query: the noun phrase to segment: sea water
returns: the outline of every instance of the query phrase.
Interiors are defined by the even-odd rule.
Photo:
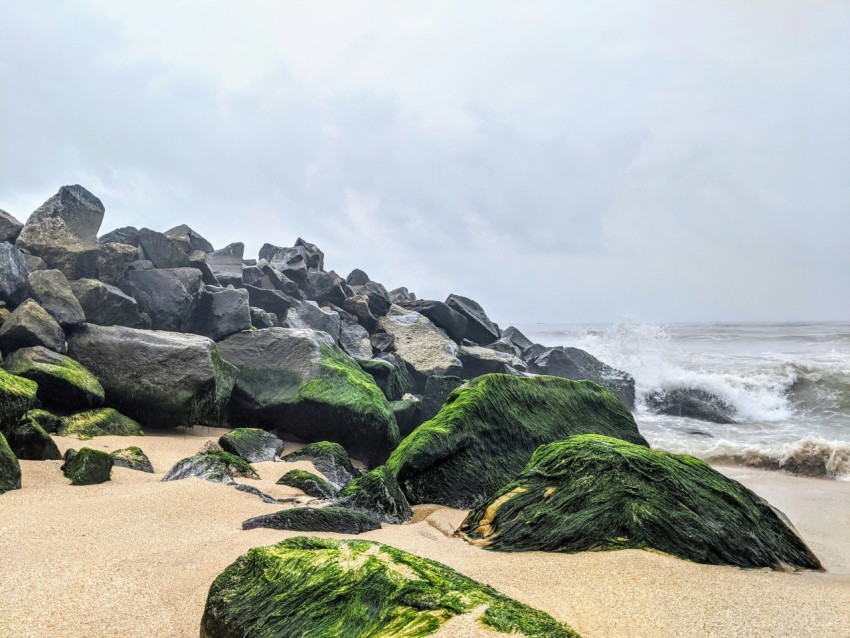
[[[733,463],[787,471],[805,475],[850,480],[850,323],[683,323],[659,325],[625,319],[613,325],[523,324],[516,326],[532,340],[547,345],[573,346],[586,350],[608,364],[630,373],[635,378],[637,396],[635,418],[641,431],[653,448],[678,453],[688,453],[715,463]],[[699,388],[717,395],[732,406],[735,423],[722,425],[681,417],[652,414],[643,399],[650,392],[678,387]]]

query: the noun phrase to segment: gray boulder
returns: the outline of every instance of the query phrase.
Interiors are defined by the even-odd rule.
[[[328,272],[314,271],[307,272],[307,276],[302,286],[305,297],[315,301],[321,305],[329,303],[342,306],[347,298],[353,295],[350,288],[340,276],[333,271]]]
[[[377,319],[372,313],[369,304],[369,297],[361,293],[346,299],[343,304],[343,308],[357,318],[359,324],[364,327],[367,331],[373,331],[377,325]]]
[[[249,295],[247,290],[207,286],[201,293],[189,332],[209,337],[216,341],[235,333],[251,328],[251,314],[249,304]]]
[[[314,244],[307,242],[300,237],[295,241],[295,246],[303,248],[306,252],[308,257],[308,268],[315,269],[320,271],[324,269],[324,253]]]
[[[66,348],[64,332],[59,324],[35,301],[27,299],[11,313],[0,328],[0,352],[9,353],[21,348],[36,346],[43,346],[58,353],[64,353]]]
[[[299,283],[303,283],[306,279],[308,270],[309,256],[304,247],[299,246],[288,248],[275,246],[270,244],[264,244],[260,251],[259,256],[260,260],[266,260],[271,268],[283,274],[288,278]]]
[[[418,312],[425,316],[437,326],[443,329],[451,339],[458,343],[462,341],[467,331],[468,321],[466,317],[442,302],[431,300],[416,300],[399,303],[401,307]]]
[[[163,233],[181,248],[187,254],[197,251],[201,251],[205,253],[212,252],[214,249],[211,243],[187,225],[183,224],[168,230]]]
[[[37,256],[26,253],[24,253],[24,257],[28,268],[31,273],[38,270],[48,270],[49,268],[44,260]]]
[[[329,312],[319,307],[318,303],[311,301],[297,301],[287,312],[286,316],[281,322],[281,326],[285,328],[321,330],[329,334],[335,341],[339,339],[341,326],[340,315],[336,312]]]
[[[377,282],[371,281],[359,288],[358,294],[366,295],[371,313],[376,317],[380,317],[386,315],[392,305],[389,294],[383,285]]]
[[[340,348],[356,361],[368,360],[372,358],[372,349],[369,332],[364,327],[358,324],[354,324],[344,322],[341,324],[338,341]]]
[[[188,267],[189,263],[188,253],[184,251],[182,245],[176,240],[162,233],[143,227],[139,232],[140,245],[147,260],[151,261],[157,268],[168,269]]]
[[[81,279],[69,282],[70,288],[82,307],[88,323],[106,326],[114,325],[134,328],[149,329],[151,325],[149,316],[140,312],[136,300],[115,286],[109,285],[93,279]]]
[[[75,296],[65,276],[58,270],[40,270],[30,274],[28,278],[28,286],[29,296],[35,301],[62,326],[69,326],[79,324],[86,320],[83,309]]]
[[[137,258],[137,249],[130,245],[116,242],[100,243],[100,251],[97,263],[98,269],[98,279],[106,283],[113,284],[119,280]]]
[[[256,428],[236,428],[221,436],[218,442],[222,449],[241,458],[250,463],[273,461],[281,454],[284,448],[284,442],[272,433]]]
[[[129,271],[119,282],[119,287],[127,294],[136,299],[140,309],[150,317],[152,329],[183,332],[191,329],[201,293],[201,272],[193,268],[164,268],[151,270]]]
[[[188,254],[189,260],[189,267],[199,270],[201,273],[203,283],[208,286],[214,286],[218,287],[222,285],[209,266],[205,258],[206,254],[199,250],[196,250]]]
[[[247,285],[243,288],[248,291],[250,306],[260,308],[279,317],[285,317],[289,309],[294,306],[297,300],[277,290],[271,290]]]
[[[232,243],[220,250],[208,252],[205,256],[206,262],[220,283],[224,286],[232,285],[238,287],[242,285],[243,279],[243,267],[242,260],[244,252],[244,244],[240,242],[236,243]]]
[[[4,241],[0,246],[0,301],[15,306],[22,302],[27,296],[27,282],[30,270],[27,264],[26,257],[17,247]]]
[[[278,327],[278,321],[275,314],[267,312],[260,308],[250,307],[251,326],[257,329],[262,329],[274,327]]]
[[[492,322],[478,303],[468,298],[459,295],[451,294],[446,300],[447,305],[465,317],[468,322],[465,338],[470,340],[479,345],[485,345],[499,339],[501,335],[498,327]]]
[[[350,286],[361,286],[371,281],[367,274],[363,271],[356,268],[347,276],[346,281]]]
[[[400,287],[389,291],[390,302],[397,304],[416,300],[416,295],[408,291],[407,287]]]
[[[259,477],[248,462],[233,454],[219,450],[204,450],[196,455],[180,460],[166,472],[162,480],[166,482],[191,478],[197,478],[211,482],[234,486],[237,484],[234,478],[245,478],[258,479]]]
[[[514,326],[510,326],[502,332],[500,339],[488,345],[487,347],[498,351],[514,355],[521,358],[526,350],[534,345],[533,342],[526,337]]]
[[[132,246],[137,248],[140,246],[139,229],[129,226],[116,229],[99,237],[98,240],[99,243],[118,243]]]
[[[321,441],[312,443],[281,458],[284,462],[310,461],[313,465],[336,489],[341,489],[361,474],[353,465],[348,454],[343,447],[336,443],[327,441]]]
[[[734,407],[720,397],[703,389],[690,387],[680,387],[652,392],[645,397],[645,402],[649,408],[658,413],[674,416],[685,417],[722,424],[728,424],[735,423],[732,417],[734,413]]]
[[[463,366],[462,377],[466,379],[471,379],[484,374],[495,373],[516,374],[526,372],[526,365],[521,359],[514,355],[479,346],[460,346],[459,351],[459,356]]]
[[[14,243],[23,228],[23,224],[12,215],[0,209],[0,242],[7,242]]]
[[[421,396],[419,408],[420,423],[431,420],[442,408],[449,394],[457,388],[463,385],[463,381],[460,377],[454,376],[433,376],[428,378],[427,382]]]

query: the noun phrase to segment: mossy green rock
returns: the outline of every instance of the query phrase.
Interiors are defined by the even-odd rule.
[[[18,460],[10,448],[4,435],[0,431],[0,495],[4,492],[21,488],[21,470]]]
[[[283,450],[284,442],[276,436],[264,430],[256,428],[236,428],[220,437],[218,442],[222,449],[238,456],[251,463],[275,460]]]
[[[40,409],[31,409],[24,415],[23,420],[29,420],[33,421],[43,428],[47,433],[56,434],[60,431],[64,424],[64,419],[46,410]]]
[[[392,473],[385,466],[381,466],[356,479],[349,484],[339,493],[338,504],[366,512],[384,522],[396,524],[403,523],[411,519],[413,514],[409,504]]]
[[[34,461],[49,460],[60,460],[62,456],[56,444],[48,433],[36,422],[30,419],[24,419],[10,430],[7,437],[8,444],[19,460],[30,460]]]
[[[299,470],[291,470],[282,476],[277,482],[278,485],[286,485],[300,490],[309,496],[322,499],[327,499],[332,497],[337,493],[337,489],[328,481],[310,472]]]
[[[10,374],[4,370],[0,368],[0,433],[8,432],[10,428],[17,425],[36,400],[37,384],[30,380]]]
[[[302,460],[310,461],[316,469],[320,472],[338,489],[346,485],[361,473],[354,467],[348,454],[342,446],[337,443],[326,441],[319,441],[308,445],[282,457],[285,462],[294,462]]]
[[[405,393],[413,390],[413,382],[408,373],[404,378],[392,363],[379,359],[357,361],[359,366],[374,379],[376,383],[389,401],[393,401],[400,400]]]
[[[84,447],[78,451],[70,450],[66,451],[65,461],[61,468],[64,474],[70,481],[72,485],[88,485],[99,484],[110,480],[110,476],[113,465],[113,459],[108,453]]]
[[[83,366],[69,357],[59,354],[41,346],[19,349],[8,357],[5,365],[6,370],[12,374],[35,381],[38,385],[37,396],[42,403],[49,406],[55,406],[68,411],[97,407],[104,402],[104,390],[98,380]]]
[[[435,503],[457,508],[474,507],[488,498],[521,471],[538,446],[578,434],[594,433],[612,436],[648,447],[629,411],[613,393],[590,381],[575,381],[553,377],[521,377],[491,373],[475,379],[452,392],[440,412],[431,420],[421,425],[405,438],[387,462],[410,503]]]
[[[784,520],[784,516],[753,492],[694,457],[654,451],[613,438],[586,434],[539,447],[524,470],[490,499],[469,514],[460,529],[474,542],[501,551],[578,551],[631,548],[656,550],[701,563],[756,567],[821,569],[818,559]]]
[[[222,358],[240,368],[228,409],[230,422],[284,431],[306,441],[334,441],[342,445],[352,456],[372,465],[381,464],[398,443],[399,437],[395,421],[386,399],[372,378],[360,369],[356,362],[340,350],[327,333],[306,329],[271,328],[236,334],[219,343]]]
[[[235,455],[219,450],[205,450],[191,457],[183,459],[170,468],[162,480],[167,481],[180,480],[190,478],[199,478],[203,480],[230,485],[235,485],[234,477],[257,479],[259,478],[253,468],[243,459]]]
[[[154,469],[147,455],[138,446],[132,446],[114,451],[110,454],[116,467],[125,467],[130,469],[149,473],[153,473]]]
[[[376,519],[365,513],[342,507],[330,506],[322,508],[299,507],[280,511],[272,514],[257,516],[243,522],[242,529],[267,528],[292,531],[329,532],[345,534],[358,534],[380,528],[380,522]]]
[[[73,437],[83,440],[91,439],[96,436],[144,436],[144,432],[136,421],[120,413],[112,408],[100,408],[75,414],[65,418],[59,434],[66,437]]]
[[[211,585],[201,624],[200,638],[320,638],[401,637],[416,638],[435,634],[446,622],[455,617],[480,614],[481,636],[487,636],[487,629],[524,636],[552,638],[576,637],[575,633],[546,614],[518,602],[443,565],[382,544],[359,540],[330,540],[297,536],[272,546],[252,549],[221,573]]]

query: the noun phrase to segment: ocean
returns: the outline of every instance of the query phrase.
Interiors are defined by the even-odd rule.
[[[716,463],[738,464],[834,479],[850,480],[850,322],[745,323],[693,323],[653,324],[624,319],[614,325],[516,324],[531,340],[547,345],[573,346],[586,350],[608,364],[630,373],[635,378],[637,399],[635,417],[641,432],[655,449],[688,454]],[[645,406],[644,397],[653,390],[692,386],[716,394],[732,406],[736,423],[723,425],[686,418],[654,414]]]

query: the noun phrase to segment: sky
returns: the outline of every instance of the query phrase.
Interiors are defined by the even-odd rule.
[[[324,249],[327,268],[344,275],[357,266],[389,288],[406,286],[422,298],[443,299],[452,292],[476,299],[499,323],[653,321],[849,320],[850,301],[850,3],[843,1],[653,1],[418,2],[216,1],[0,0],[0,207],[23,220],[63,184],[83,184],[107,207],[102,232],[126,225],[164,230],[186,222],[218,247],[241,240],[251,258],[264,242],[289,246],[300,236]]]

